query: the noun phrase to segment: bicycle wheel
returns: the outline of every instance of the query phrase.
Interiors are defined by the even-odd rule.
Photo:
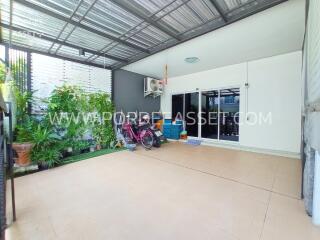
[[[141,143],[144,147],[144,148],[149,150],[150,149],[152,148],[154,139],[153,138],[153,134],[149,131],[147,131],[143,136],[141,139]]]

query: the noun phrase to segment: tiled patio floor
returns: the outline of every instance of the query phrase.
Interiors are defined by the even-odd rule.
[[[227,240],[231,239],[246,240],[256,239],[269,240],[320,240],[320,229],[313,226],[310,219],[305,213],[302,201],[300,199],[301,166],[298,160],[219,148],[190,146],[180,143],[170,143],[151,151],[140,149],[135,152],[124,151],[95,158],[15,179],[18,220],[7,231],[7,239],[17,240],[74,239],[146,240],[209,239]]]

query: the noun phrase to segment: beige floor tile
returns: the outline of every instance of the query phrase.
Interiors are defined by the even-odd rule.
[[[33,217],[31,214],[27,217],[29,221],[21,221],[19,220],[10,226],[6,231],[6,239],[9,240],[22,240],[26,239],[39,240],[54,240],[58,237],[57,236],[49,219],[49,218],[46,217],[42,218]]]
[[[294,198],[300,199],[301,197],[301,181],[302,181],[301,177],[280,176],[276,176],[272,190],[276,193],[280,193]]]
[[[217,176],[240,182],[246,184],[268,190],[295,197],[300,198],[299,190],[300,186],[298,181],[301,181],[301,160],[263,154],[212,147],[204,146],[192,146],[182,143],[174,142],[169,144],[165,145],[166,150],[158,149],[154,152],[145,150],[141,148],[135,153],[141,155],[153,157],[160,160],[208,173]],[[299,186],[297,190],[297,185]]]
[[[272,194],[272,195],[263,231],[262,238],[264,240],[281,240],[286,239],[295,240],[299,240],[303,239],[308,240],[313,240],[320,239],[320,229],[312,225],[310,216],[309,218],[304,210],[303,201],[291,198],[290,198],[276,194]]]
[[[297,162],[286,159],[278,165],[281,158],[238,151],[206,147],[196,147],[178,143],[171,143],[149,152],[140,148],[137,152],[124,151],[95,158],[16,179],[18,221],[7,230],[8,239],[91,239],[110,239],[115,240],[136,239],[143,240],[184,239],[259,240],[261,236],[266,240],[282,237],[281,240],[291,239],[291,235],[281,230],[302,224],[300,230],[294,230],[296,234],[307,234],[307,240],[313,240],[318,233],[316,229],[311,226],[310,219],[304,214],[302,206],[298,200],[272,194],[270,184],[275,180],[274,190],[294,195],[297,188],[295,174],[299,175]],[[284,216],[298,218],[294,221],[290,222],[283,221]],[[288,188],[285,183],[293,183]],[[283,178],[292,178],[292,182]],[[285,170],[287,164],[289,171]]]

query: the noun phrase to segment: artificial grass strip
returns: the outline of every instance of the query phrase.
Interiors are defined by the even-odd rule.
[[[62,161],[60,165],[63,165],[80,161],[96,157],[108,154],[125,150],[125,148],[119,148],[117,149],[103,149],[98,151],[85,153],[73,156],[72,156],[62,159]]]

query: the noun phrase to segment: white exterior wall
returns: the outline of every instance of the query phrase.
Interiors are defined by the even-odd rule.
[[[164,112],[171,112],[171,94],[213,89],[233,87],[240,87],[240,116],[243,124],[240,125],[240,137],[238,146],[254,150],[275,152],[296,156],[300,153],[301,133],[302,79],[301,81],[302,53],[299,51],[291,53],[239,64],[210,70],[168,79],[168,85],[165,86],[165,92],[161,99],[161,110]],[[272,124],[250,125],[244,121],[246,109],[245,84],[247,80],[249,84],[248,95],[248,112],[254,112],[267,114],[271,111],[272,117]],[[230,142],[230,146],[235,144]]]

